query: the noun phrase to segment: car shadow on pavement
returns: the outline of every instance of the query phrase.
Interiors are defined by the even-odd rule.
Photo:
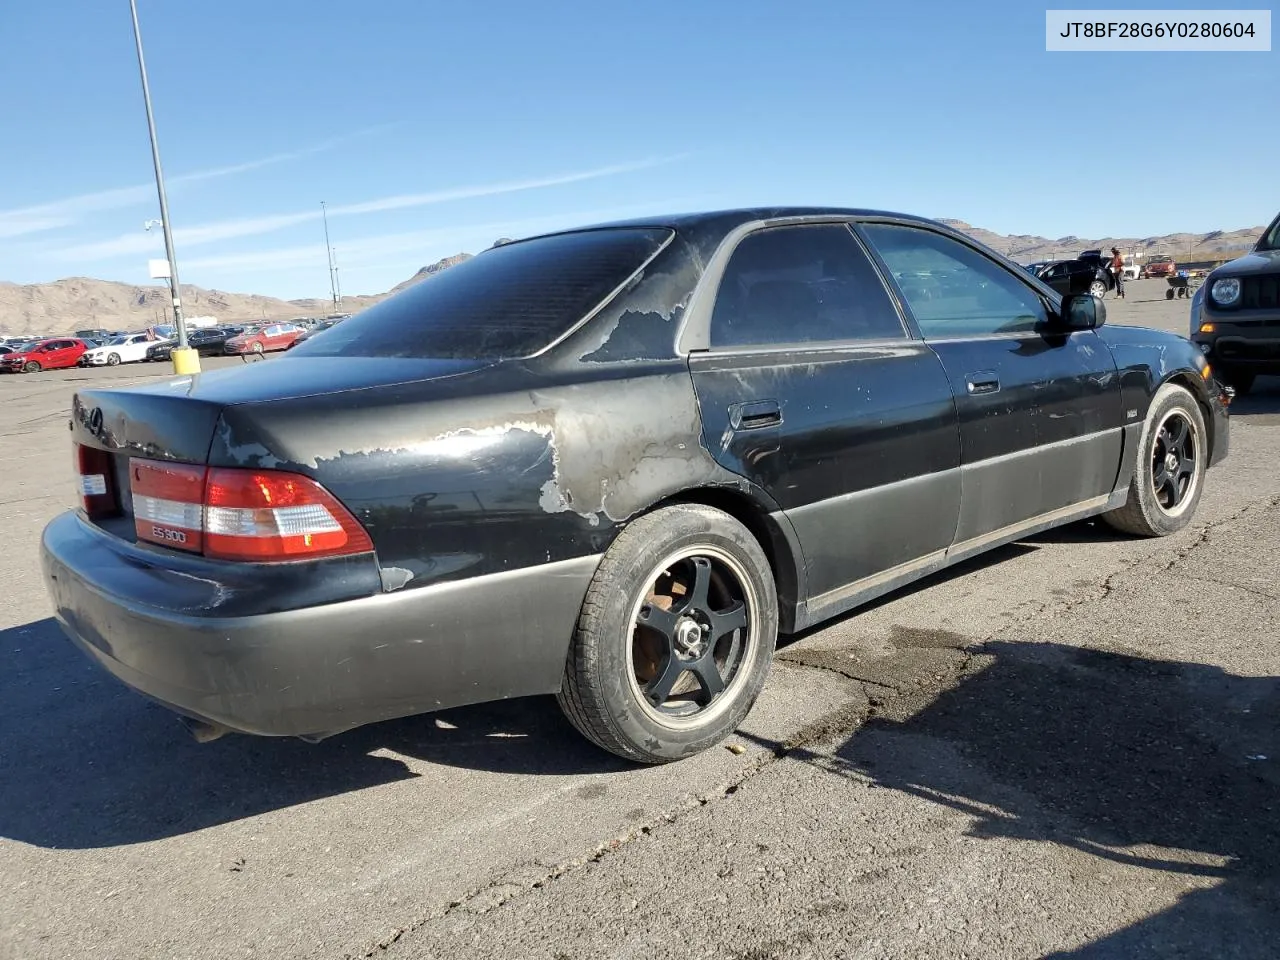
[[[864,780],[958,810],[972,818],[968,836],[1054,844],[1116,863],[1202,879],[1197,890],[1183,894],[1172,907],[1057,958],[1218,957],[1275,957],[1280,931],[1280,678],[1235,676],[1215,667],[1049,643],[992,642],[966,649],[967,667],[956,685],[933,697],[878,711],[832,756],[814,753],[807,758],[839,775]]]
[[[576,735],[549,696],[514,700],[369,725],[313,744],[294,739],[229,735],[209,743],[197,744],[170,712],[124,687],[72,646],[52,618],[0,632],[0,654],[5,660],[0,686],[0,837],[48,848],[97,848],[165,838],[287,807],[419,776],[398,755],[445,766],[536,775],[600,773],[629,768]]]

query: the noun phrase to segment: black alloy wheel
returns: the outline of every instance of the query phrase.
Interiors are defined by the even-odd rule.
[[[1167,382],[1156,392],[1132,455],[1132,474],[1125,504],[1103,514],[1102,518],[1116,530],[1141,536],[1166,536],[1185,528],[1194,514],[1203,491],[1210,450],[1204,412],[1195,398],[1185,386]]]
[[[684,551],[664,560],[637,609],[632,636],[633,679],[636,690],[656,718],[673,722],[690,718],[712,708],[736,680],[752,637],[752,618],[748,604],[757,605],[738,562],[718,551],[705,548]]]
[[[1175,410],[1167,414],[1161,422],[1153,445],[1151,473],[1153,491],[1160,508],[1170,514],[1176,513],[1196,484],[1198,473],[1199,445],[1197,441],[1196,428],[1181,411]]]

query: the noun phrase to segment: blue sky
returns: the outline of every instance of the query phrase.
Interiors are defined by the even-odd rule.
[[[1000,232],[1089,237],[1241,228],[1266,223],[1280,208],[1280,127],[1275,123],[1280,53],[1046,53],[1043,5],[1026,3],[675,0],[629,4],[542,2],[429,3],[424,0],[138,0],[182,280],[202,286],[291,297],[329,295],[320,202],[325,200],[344,293],[378,293],[444,255],[486,247],[497,238],[634,215],[761,203],[812,203],[886,208],[968,221]],[[0,148],[0,279],[26,283],[79,275],[147,283],[146,260],[164,255],[159,230],[143,231],[143,222],[158,215],[127,0],[8,2],[0,14],[0,90],[5,90]]]

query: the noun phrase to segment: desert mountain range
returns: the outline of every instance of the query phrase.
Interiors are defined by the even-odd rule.
[[[168,289],[158,285],[146,286],[79,277],[47,283],[22,285],[0,282],[0,335],[67,334],[81,328],[138,329],[154,324],[170,322]],[[1088,239],[1071,236],[1054,240],[1030,235],[1002,235],[954,219],[942,221],[1022,263],[1071,257],[1086,249],[1118,247],[1127,255],[1165,253],[1178,261],[1227,260],[1244,253],[1256,240],[1264,227],[1204,233],[1177,233],[1157,237]],[[183,284],[183,309],[188,316],[214,316],[222,322],[289,319],[306,316],[323,316],[333,311],[331,301],[325,298],[286,300],[254,294],[233,293]],[[424,267],[413,276],[382,294],[342,297],[342,312],[354,312],[470,258],[471,254],[460,253]]]

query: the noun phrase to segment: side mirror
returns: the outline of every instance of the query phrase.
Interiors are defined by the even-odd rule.
[[[1081,294],[1071,293],[1062,298],[1058,322],[1054,325],[1069,330],[1081,330],[1096,329],[1106,323],[1106,307],[1102,300],[1089,294]]]

